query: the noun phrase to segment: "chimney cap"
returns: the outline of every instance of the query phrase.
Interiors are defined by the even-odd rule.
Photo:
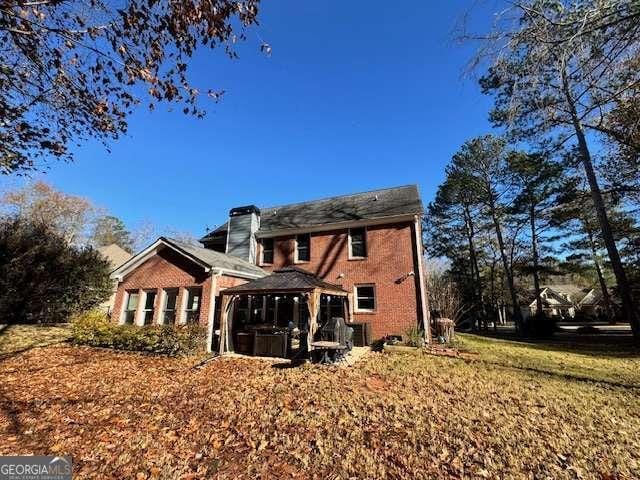
[[[260,211],[258,207],[254,205],[247,205],[249,206],[244,206],[232,208],[229,213],[229,217],[245,215],[253,213],[260,215]]]

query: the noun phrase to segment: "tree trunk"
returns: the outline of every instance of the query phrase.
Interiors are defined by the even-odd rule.
[[[540,316],[543,312],[539,274],[539,258],[538,253],[535,211],[535,205],[531,202],[529,211],[532,245],[533,280],[535,293],[536,305],[536,313]]]
[[[500,224],[495,207],[495,201],[493,197],[493,193],[491,189],[489,189],[489,205],[493,221],[501,257],[507,280],[507,283],[513,307],[513,317],[515,321],[517,332],[522,333],[522,317],[518,303],[512,272],[508,263]]]
[[[590,153],[582,125],[579,119],[566,74],[563,68],[562,72],[563,90],[568,103],[577,140],[580,157],[590,187],[592,198],[600,226],[602,235],[616,280],[620,297],[622,301],[622,308],[624,316],[630,324],[636,341],[640,341],[640,320],[636,311],[629,283],[615,242],[597,178],[594,169]]]
[[[585,229],[589,242],[593,260],[604,302],[607,313],[610,322],[614,322],[615,318],[615,313],[613,310],[609,293],[597,256],[597,251],[595,242],[593,237],[593,233],[585,221],[584,224]]]
[[[484,312],[484,304],[482,296],[482,286],[474,241],[475,231],[470,211],[468,205],[464,205],[464,217],[471,263],[472,283],[474,279],[477,290],[475,293],[476,294],[480,312]]]

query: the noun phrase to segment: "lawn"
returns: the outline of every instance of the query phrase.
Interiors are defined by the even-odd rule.
[[[552,351],[536,346],[463,335],[463,347],[479,352],[476,360],[429,356],[372,354],[351,368],[310,366],[277,369],[265,361],[231,358],[214,360],[200,369],[193,369],[194,360],[157,357],[59,345],[33,349],[0,360],[0,454],[68,454],[74,457],[75,478],[332,478],[533,478],[538,479],[637,478],[640,470],[640,387],[639,378],[640,352],[627,351],[621,355],[583,349]]]
[[[49,325],[45,324],[39,325],[10,325],[2,324],[0,327],[0,357],[10,354],[27,350],[34,347],[51,345],[62,342],[68,339],[70,333],[68,325]]]

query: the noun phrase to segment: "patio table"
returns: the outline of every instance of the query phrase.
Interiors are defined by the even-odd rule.
[[[324,364],[332,363],[329,353],[333,351],[341,350],[345,347],[338,342],[328,341],[316,341],[311,343],[312,348],[321,352],[321,356],[318,362]]]

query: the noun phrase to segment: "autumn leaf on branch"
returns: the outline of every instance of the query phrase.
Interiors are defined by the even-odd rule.
[[[257,22],[259,0],[204,0],[172,2],[164,0],[128,0],[122,6],[108,0],[91,0],[87,2],[55,0],[0,0],[0,172],[7,174],[38,168],[37,160],[47,156],[72,161],[68,143],[95,137],[105,145],[127,131],[127,115],[142,101],[152,109],[160,102],[179,103],[186,114],[202,117],[205,111],[199,104],[199,90],[191,85],[188,78],[188,60],[198,47],[221,48],[232,58],[237,58],[234,46],[238,40],[245,40],[245,30]],[[209,90],[208,97],[218,101],[222,93]]]

